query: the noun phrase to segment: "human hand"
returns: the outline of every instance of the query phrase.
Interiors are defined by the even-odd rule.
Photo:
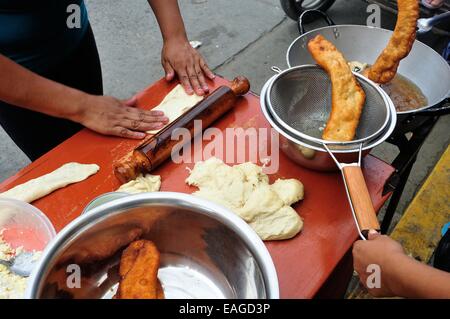
[[[370,294],[376,297],[391,297],[396,295],[394,291],[391,276],[395,267],[399,267],[398,259],[401,258],[407,257],[401,245],[389,237],[381,235],[377,233],[369,233],[369,240],[365,241],[357,241],[353,247],[353,257],[354,269],[359,275],[361,283],[365,286]],[[373,273],[368,271],[369,265],[375,265],[379,266],[381,271],[380,276],[381,281],[379,288],[372,288],[368,287],[368,277]]]
[[[79,112],[74,120],[80,123],[86,127],[94,131],[105,135],[109,135],[134,139],[142,139],[146,137],[146,131],[161,129],[170,121],[161,111],[148,111],[136,108],[137,99],[133,98],[127,101],[121,101],[115,98],[107,96],[96,96],[88,95],[81,104]]]
[[[173,38],[166,41],[164,44],[162,52],[162,64],[166,74],[166,80],[169,81],[173,80],[177,75],[186,92],[190,95],[194,93],[201,96],[209,92],[209,88],[206,81],[206,78],[213,80],[215,76],[209,68],[204,59],[190,44],[187,39]]]

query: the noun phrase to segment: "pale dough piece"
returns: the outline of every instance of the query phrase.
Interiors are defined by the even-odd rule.
[[[305,158],[310,160],[314,158],[316,153],[316,151],[312,149],[306,147],[300,146],[302,145],[297,145],[297,147],[298,149]]]
[[[235,166],[234,168],[238,169],[244,173],[247,182],[251,183],[252,186],[256,186],[262,183],[264,184],[268,184],[269,182],[269,177],[265,174],[263,172],[263,167],[253,164],[255,163],[248,162]]]
[[[160,190],[161,184],[161,177],[147,174],[145,177],[141,175],[137,178],[121,186],[116,192],[122,192],[132,194],[144,193],[149,192],[156,192]]]
[[[94,164],[89,164],[69,163],[62,166],[56,170],[50,173],[17,186],[5,192],[0,194],[0,197],[5,198],[9,198],[24,201],[30,203],[47,195],[58,189],[65,187],[70,184],[80,182],[99,171],[99,166]]]
[[[263,240],[282,240],[292,238],[300,232],[304,223],[298,214],[290,205],[303,198],[304,194],[303,184],[296,180],[278,180],[270,186],[268,176],[264,174],[261,167],[252,163],[245,163],[231,167],[214,157],[206,161],[197,163],[187,179],[186,183],[200,188],[194,195],[217,203],[233,211],[248,223]]]
[[[284,203],[285,205],[290,206],[298,201],[303,200],[304,196],[304,187],[302,183],[295,179],[291,179],[287,180],[278,179],[275,183],[271,185],[273,191],[275,191],[280,198]]]
[[[243,207],[238,209],[237,212],[246,222],[251,222],[257,219],[264,218],[268,215],[276,213],[280,209],[284,206],[284,203],[275,191],[274,192],[269,184],[261,184],[256,187],[248,199]]]
[[[185,92],[184,88],[179,84],[169,93],[159,105],[151,110],[158,111],[162,111],[166,114],[164,115],[170,119],[168,125],[177,119],[182,115],[188,111],[198,103],[203,100],[204,97],[195,94],[189,95]],[[162,130],[162,129],[147,132],[150,134],[155,134]]]
[[[243,206],[252,189],[250,184],[242,183],[245,179],[245,175],[242,170],[236,169],[224,164],[221,160],[213,157],[208,160],[208,161],[197,163],[194,169],[186,181],[188,185],[197,186],[203,193],[204,191],[202,198],[210,199],[206,196],[210,196],[213,192],[214,196],[218,196],[218,201],[227,203],[226,207],[235,210]]]
[[[286,240],[294,237],[303,229],[303,221],[292,207],[288,206],[284,206],[272,214],[268,214],[257,218],[248,224],[258,233],[258,235],[264,240]]]

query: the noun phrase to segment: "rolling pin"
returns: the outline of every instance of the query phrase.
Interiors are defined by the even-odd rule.
[[[244,77],[236,77],[231,84],[231,88],[226,86],[221,86],[213,92],[191,109],[148,140],[114,165],[114,173],[121,183],[126,183],[137,178],[140,174],[144,175],[149,173],[170,157],[173,149],[179,142],[178,140],[172,140],[172,133],[176,130],[182,128],[188,129],[192,137],[194,133],[194,120],[201,120],[203,130],[208,127],[216,120],[236,105],[239,96],[245,95],[250,89],[249,81]]]

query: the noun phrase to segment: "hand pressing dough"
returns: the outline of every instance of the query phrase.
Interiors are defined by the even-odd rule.
[[[290,206],[304,197],[304,191],[302,183],[297,180],[278,180],[270,186],[268,176],[262,172],[262,167],[251,163],[245,163],[231,167],[214,157],[206,161],[197,163],[185,183],[200,188],[194,195],[217,203],[230,209],[247,222],[263,240],[282,240],[292,238],[300,232],[303,226],[303,221],[296,211]]]
[[[30,203],[47,195],[58,189],[65,187],[70,184],[80,182],[99,171],[99,166],[94,164],[89,164],[69,163],[62,166],[56,170],[50,173],[17,186],[5,192],[0,194],[0,197],[14,199],[24,201]]]
[[[162,111],[166,114],[164,115],[170,119],[168,125],[177,119],[182,115],[188,111],[198,103],[203,100],[203,96],[192,95],[188,95],[185,91],[183,87],[179,84],[170,92],[158,106],[153,109],[155,111]],[[148,134],[154,134],[158,133],[162,129],[158,129],[160,130],[149,131]]]
[[[160,190],[161,184],[161,176],[148,175],[142,176],[141,174],[138,178],[123,185],[116,192],[122,192],[132,194],[136,194],[150,192],[156,192]]]

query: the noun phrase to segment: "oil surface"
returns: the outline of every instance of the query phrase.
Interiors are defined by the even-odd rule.
[[[415,110],[428,105],[428,101],[419,87],[412,82],[412,81],[401,75],[397,74],[395,78],[389,83],[381,86],[390,97],[394,104],[397,110],[401,112],[406,111]]]

